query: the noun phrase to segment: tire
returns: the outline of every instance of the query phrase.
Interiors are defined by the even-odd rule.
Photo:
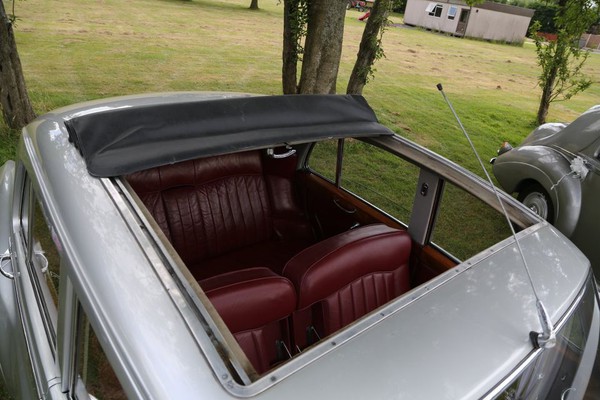
[[[547,192],[539,183],[535,182],[528,185],[518,193],[518,200],[533,211],[538,215],[553,224],[554,220],[554,207],[551,198]]]

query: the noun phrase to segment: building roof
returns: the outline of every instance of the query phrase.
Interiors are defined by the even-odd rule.
[[[475,8],[484,9],[494,11],[515,15],[523,16],[531,18],[533,16],[535,11],[532,9],[505,4],[492,2],[485,2],[473,7]]]

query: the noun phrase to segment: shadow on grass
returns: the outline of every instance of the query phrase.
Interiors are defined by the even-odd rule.
[[[273,12],[260,8],[260,0],[259,1],[259,9],[257,10],[249,8],[251,0],[246,0],[245,3],[240,2],[239,4],[226,3],[217,1],[205,0],[159,0],[165,3],[170,3],[188,6],[198,7],[209,10],[213,9],[217,10],[233,10],[238,11],[259,12],[271,15],[276,15]],[[207,15],[207,18],[210,18],[210,15]]]

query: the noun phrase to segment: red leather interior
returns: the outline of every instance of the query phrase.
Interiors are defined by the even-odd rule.
[[[284,268],[283,273],[295,286],[298,297],[298,311],[294,316],[294,334],[297,346],[303,347],[308,344],[306,331],[311,323],[320,337],[327,336],[410,289],[409,261],[411,249],[411,239],[407,232],[391,228],[382,224],[375,224],[348,231],[320,242],[302,251],[291,259]]]
[[[289,280],[274,273],[267,268],[260,267],[235,271],[203,280],[199,282],[208,297],[258,372],[263,373],[282,360],[282,356],[286,356],[287,352],[283,351],[282,342],[289,349],[291,348],[288,324],[288,318],[296,308],[296,294],[293,286]]]
[[[203,289],[258,372],[263,373],[287,358],[289,348],[303,348],[349,324],[392,299],[409,290],[409,260],[411,252],[411,239],[406,232],[379,223],[347,231],[314,244],[312,230],[296,201],[296,156],[273,160],[257,150],[183,162],[159,167],[129,175],[127,179]]]
[[[199,279],[230,270],[261,265],[280,271],[287,260],[312,242],[310,227],[296,205],[291,181],[296,157],[276,160],[261,156],[259,151],[251,151],[188,161],[134,173],[125,177],[144,203],[176,250],[193,274]],[[276,256],[265,257],[261,248],[266,246],[277,252]],[[227,264],[233,259],[235,265]],[[270,245],[271,241],[281,245]],[[220,264],[224,269],[216,268]]]

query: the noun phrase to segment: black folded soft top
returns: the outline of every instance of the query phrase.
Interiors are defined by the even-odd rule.
[[[207,156],[286,144],[305,143],[330,138],[380,136],[394,133],[379,123],[373,111],[362,96],[348,95],[295,95],[238,97],[218,99],[202,98],[200,94],[198,99],[160,104],[143,104],[81,114],[65,121],[70,138],[84,158],[90,175],[101,177],[117,176],[161,165]]]

